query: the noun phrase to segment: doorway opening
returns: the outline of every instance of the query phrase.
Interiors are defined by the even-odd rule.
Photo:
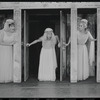
[[[28,16],[29,28],[29,43],[40,37],[44,34],[44,30],[48,27],[52,28],[55,34],[59,36],[60,34],[59,27],[58,29],[59,25],[59,15],[58,11],[53,14],[54,11],[52,10],[53,11],[46,10],[48,11],[44,10],[40,11],[28,10],[30,11],[27,11]],[[38,74],[39,64],[40,50],[41,52],[42,43],[38,43],[34,45],[29,48],[29,76],[35,78],[33,79],[38,79]],[[59,60],[59,50],[56,46],[57,58],[58,58],[57,61]],[[56,75],[59,75],[59,71],[58,73],[59,70],[58,70]],[[56,76],[58,80],[59,77],[60,76]],[[59,65],[58,63],[58,67],[59,69]],[[56,26],[57,24],[58,26],[58,27]]]
[[[97,9],[95,8],[92,8],[88,9],[78,9],[78,23],[79,21],[79,20],[83,19],[87,19],[88,21],[88,29],[93,37],[96,38],[97,36]],[[97,61],[96,57],[97,59],[97,44],[98,43],[94,42],[95,46],[94,49],[95,47],[94,52],[94,57],[95,55],[94,59],[95,59],[93,63],[91,63],[93,64],[89,66],[89,78],[86,80],[89,80],[89,82],[96,82],[96,75],[97,71],[96,73],[97,67],[96,63]],[[89,54],[89,51],[88,52]]]
[[[60,30],[60,11],[62,11],[67,14],[69,15],[70,11],[65,9],[40,9],[42,10],[38,9],[34,9],[33,11],[33,9],[29,10],[31,9],[27,10],[22,10],[22,35],[23,33],[22,38],[22,42],[23,40],[25,44],[24,38],[25,26],[26,26],[26,32],[27,36],[26,38],[28,39],[26,39],[28,43],[30,43],[35,40],[42,36],[44,34],[44,30],[48,27],[52,28],[54,32],[55,35],[59,35],[58,36],[60,40],[61,33],[62,34]],[[36,44],[35,44],[28,48],[28,63],[26,67],[28,67],[28,79],[31,78],[35,80],[39,79],[38,78],[39,61],[40,54],[41,50],[42,44],[41,42]],[[56,71],[56,80],[60,80],[60,62],[61,64],[60,59],[60,47],[59,49],[57,45],[56,44],[55,50],[56,48],[57,66],[58,64]],[[69,20],[67,19],[71,17],[67,17],[66,15],[66,24],[69,23]],[[23,62],[23,67],[22,72],[23,70],[24,72],[25,67]],[[24,56],[24,50],[23,48],[25,47],[22,47],[23,51],[22,53]],[[67,32],[68,29],[67,28],[65,34],[67,34],[68,30]],[[65,35],[68,39],[69,32],[68,35]],[[23,72],[23,79],[25,73]],[[26,18],[25,16],[26,13]],[[67,74],[67,69],[66,72]],[[25,13],[23,12],[25,11]],[[26,25],[24,24],[28,24]],[[24,59],[23,57],[22,59]],[[26,22],[25,21],[26,19]],[[68,20],[68,23],[67,21]]]

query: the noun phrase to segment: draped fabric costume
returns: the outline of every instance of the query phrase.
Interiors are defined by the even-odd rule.
[[[92,63],[94,60],[94,42],[90,42],[90,39],[94,39],[93,38],[89,31],[87,31],[87,34],[83,34],[78,31],[77,38],[78,39],[77,42],[78,43],[77,48],[78,48],[77,51],[78,51],[77,56],[78,57],[77,60],[78,67],[77,68],[77,80],[84,80],[88,78],[89,76],[93,76],[94,74],[94,69],[89,65],[92,65]],[[87,44],[89,45],[86,45]],[[90,50],[91,49],[93,50]]]
[[[4,45],[0,45],[0,83],[12,82],[13,80],[13,46],[11,45],[8,46]],[[4,26],[4,30],[3,28],[0,32],[0,42],[3,41],[5,43],[9,43],[15,40],[15,35],[13,32],[12,35],[8,36],[7,34],[8,32],[6,31],[10,30],[7,28],[9,28],[9,24],[13,23],[14,21],[10,19],[8,20],[7,20]]]
[[[56,40],[54,35],[52,32],[52,39],[51,40],[47,40],[46,37],[46,32],[42,38],[41,36],[42,43],[42,47],[40,55],[39,69],[38,76],[39,81],[55,81],[56,77],[55,72],[55,70],[57,66],[56,56],[55,49]]]
[[[94,41],[90,41],[88,40],[86,44],[87,46],[89,58],[89,76],[95,76],[95,42]],[[91,34],[90,33],[90,37],[93,38]]]

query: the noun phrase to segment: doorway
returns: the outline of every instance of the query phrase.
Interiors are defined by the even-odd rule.
[[[98,37],[97,36],[97,9],[93,8],[88,9],[90,8],[87,9],[85,8],[83,9],[77,9],[78,14],[77,12],[78,16],[78,23],[79,21],[79,20],[83,19],[87,19],[88,21],[88,29],[93,37],[94,38]],[[93,50],[94,54],[94,61],[89,67],[89,77],[86,81],[92,82],[96,82],[96,75],[97,71],[96,73],[97,67],[96,63],[97,61],[96,57],[97,59],[97,42],[94,42],[94,52]],[[87,43],[86,45],[88,46]],[[90,52],[89,50],[88,52]]]
[[[44,34],[44,30],[48,27],[52,28],[54,32],[55,35],[58,35],[59,39],[64,38],[69,38],[70,33],[69,32],[69,27],[68,29],[66,28],[71,26],[69,24],[70,14],[70,10],[62,9],[40,9],[34,9],[30,10],[22,10],[22,35],[22,41],[25,43],[26,40],[29,43],[37,39],[43,35]],[[42,45],[41,41],[40,43],[35,44],[28,48],[24,47],[22,47],[23,51],[22,53],[24,57],[23,60],[25,57],[25,55],[23,50],[27,49],[29,49],[25,52],[28,53],[28,57],[26,53],[26,58],[27,59],[25,63],[27,63],[26,73],[28,76],[26,75],[26,80],[30,78],[34,79],[32,80],[37,80],[38,78],[39,61],[40,53]],[[62,50],[58,48],[57,44],[55,48],[56,49],[56,53],[57,61],[58,66],[56,70],[56,80],[60,81],[60,77],[64,76],[63,80],[66,80],[65,77],[69,77],[67,73],[70,73],[68,72],[67,71],[67,63],[69,62],[65,61],[64,63],[66,63],[62,69],[61,68],[61,58],[60,60]],[[23,80],[25,76],[25,65],[23,62]],[[64,56],[63,59],[64,59],[67,57],[63,55],[68,53],[69,53],[69,50],[67,50],[67,53],[64,52],[62,56]],[[64,28],[60,25],[64,25],[62,24],[65,23]],[[26,34],[26,39],[24,39],[24,34]],[[61,14],[60,12],[62,12],[62,16]],[[62,65],[63,67],[63,62]],[[68,26],[67,24],[68,22]],[[61,71],[62,70],[64,71]]]
[[[50,27],[51,27],[56,35],[59,35],[59,31],[57,28],[58,32],[56,34],[55,32],[55,26],[57,21],[59,26],[59,16],[57,15],[52,15],[46,14],[46,16],[44,12],[44,14],[35,14],[37,13],[33,14],[32,15],[32,12],[28,11],[29,19],[28,21],[29,23],[29,43],[35,40],[36,39],[37,39],[43,35],[44,33],[45,28]],[[42,43],[38,43],[34,45],[29,48],[29,76],[33,77],[35,79],[39,78],[38,77],[38,76],[39,60],[41,48],[42,47]],[[56,49],[57,53],[57,58],[60,59],[58,58],[59,54],[58,56],[59,52],[58,49]],[[29,13],[31,13],[31,14],[30,15]],[[59,64],[58,65],[59,67]]]

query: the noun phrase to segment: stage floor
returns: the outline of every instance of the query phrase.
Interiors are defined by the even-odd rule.
[[[69,81],[65,81],[61,82],[60,81],[50,82],[40,82],[31,78],[29,79],[25,82],[19,83],[18,84],[12,83],[0,84],[0,98],[95,98],[100,97],[100,84],[98,83],[96,83],[95,78],[90,78],[84,81],[76,83],[70,83]]]

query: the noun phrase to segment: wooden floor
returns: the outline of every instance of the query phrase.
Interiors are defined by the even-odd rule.
[[[19,83],[18,84],[12,83],[0,84],[0,98],[99,98],[100,96],[100,84],[98,83],[96,83],[95,78],[90,78],[84,81],[76,83],[70,83],[69,81],[65,81],[61,82],[60,81],[50,82],[40,82],[31,78],[25,82]]]

